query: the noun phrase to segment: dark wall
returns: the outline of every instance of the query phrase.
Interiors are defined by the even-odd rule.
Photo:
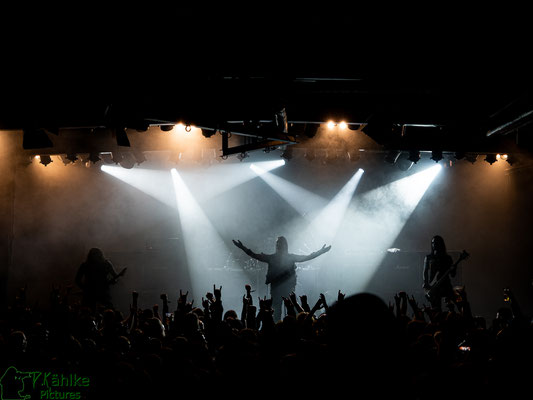
[[[181,235],[176,210],[159,202],[96,168],[79,165],[62,165],[59,160],[46,167],[35,162],[27,166],[13,158],[3,157],[0,161],[0,231],[0,259],[4,276],[9,267],[9,292],[11,297],[19,285],[28,284],[30,300],[47,303],[51,284],[72,285],[76,270],[91,247],[101,247],[119,269],[126,266],[131,270],[113,289],[121,305],[127,306],[129,291],[143,287],[147,304],[156,303],[160,291],[173,291],[174,296],[179,288],[187,289],[189,284],[182,242],[168,243]],[[512,167],[502,161],[491,166],[480,159],[474,164],[460,161],[443,169],[405,225],[392,246],[408,253],[424,253],[429,251],[431,236],[441,234],[453,255],[465,248],[472,256],[461,267],[461,277],[471,297],[474,312],[490,318],[502,304],[501,289],[506,286],[512,287],[527,313],[532,313],[532,262],[529,244],[532,237],[531,192],[531,170],[518,164]],[[257,178],[201,206],[232,251],[231,239],[240,238],[262,251],[274,250],[263,246],[272,246],[281,220],[289,221],[296,212]],[[275,171],[277,175],[330,199],[360,164],[326,165],[296,157],[282,169]],[[407,174],[395,167],[374,159],[360,162],[366,171],[358,191],[370,190]],[[399,270],[386,274],[387,265],[383,264],[377,273],[387,284],[382,293],[387,296],[397,290],[413,290],[421,285],[420,264],[414,266],[416,273]],[[318,286],[325,282],[334,290],[338,282],[325,271],[318,272],[301,271],[302,281],[318,292],[323,288]],[[217,277],[219,273],[215,271],[207,280],[226,279]]]

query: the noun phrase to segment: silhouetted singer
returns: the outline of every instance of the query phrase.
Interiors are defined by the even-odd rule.
[[[296,284],[296,267],[295,263],[303,262],[311,260],[329,251],[332,247],[324,245],[320,250],[307,255],[298,255],[289,253],[288,248],[288,243],[285,237],[279,236],[276,242],[276,252],[272,254],[256,253],[243,245],[240,240],[233,240],[233,243],[251,257],[260,261],[268,264],[265,284],[271,284],[270,289],[274,311],[274,317],[277,322],[281,317],[282,296],[286,297],[295,290]]]

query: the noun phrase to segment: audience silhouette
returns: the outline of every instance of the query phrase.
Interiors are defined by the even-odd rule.
[[[242,288],[242,310],[224,309],[222,288],[213,284],[213,289],[196,302],[181,290],[174,300],[166,294],[161,295],[164,313],[159,313],[159,305],[140,306],[144,300],[138,292],[132,292],[129,312],[126,316],[107,302],[79,301],[68,288],[52,287],[50,307],[30,306],[26,299],[27,288],[21,289],[14,302],[0,313],[0,376],[11,377],[13,370],[26,378],[25,385],[7,387],[25,399],[23,391],[32,389],[32,381],[27,374],[32,371],[67,371],[90,379],[82,398],[151,398],[183,394],[193,390],[200,395],[216,395],[226,389],[251,394],[253,389],[263,394],[313,396],[320,394],[421,399],[514,397],[527,386],[533,349],[531,318],[523,313],[512,290],[505,288],[505,297],[491,322],[475,315],[470,305],[470,297],[464,287],[453,288],[446,309],[418,304],[414,296],[400,291],[388,302],[372,293],[343,294],[339,291],[336,299],[329,304],[324,293],[309,303],[306,295],[296,296],[293,291],[280,294],[282,306],[286,308],[286,317],[277,319],[274,308],[277,300],[272,297],[254,298],[251,284]]]

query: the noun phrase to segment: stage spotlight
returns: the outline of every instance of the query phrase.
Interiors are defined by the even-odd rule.
[[[303,130],[304,135],[310,138],[313,138],[316,134],[321,125],[318,124],[305,124],[304,131]]]
[[[161,131],[168,132],[173,130],[174,129],[174,125],[161,125],[160,127]]]
[[[101,159],[98,154],[93,152],[94,153],[90,153],[88,158],[87,161],[89,161],[95,164],[99,161],[101,160]]]
[[[491,165],[498,160],[495,154],[487,154],[485,158],[485,161],[489,163]]]
[[[114,162],[113,158],[112,153],[101,153],[100,156],[103,163],[108,164],[113,164]]]
[[[332,121],[328,121],[327,126],[329,130],[333,130],[334,129],[336,124]]]
[[[290,161],[293,157],[293,149],[289,146],[287,146],[287,147],[283,152],[281,155],[282,158],[288,161]]]
[[[33,149],[46,148],[53,147],[53,143],[49,138],[45,130],[43,129],[23,129],[23,149]]]
[[[399,155],[400,157],[401,152],[396,150],[390,150],[385,157],[385,161],[388,163],[393,164],[395,164],[398,159]]]
[[[364,172],[362,169],[358,169],[350,179],[329,202],[326,206],[319,211],[313,218],[310,224],[303,235],[307,237],[318,235],[321,241],[330,242],[334,239],[339,229],[351,202],[354,194]]]
[[[133,126],[130,127],[133,128],[138,132],[146,132],[150,128],[150,124],[146,121],[140,120],[142,121],[139,121],[135,122]]]
[[[511,165],[516,162],[516,161],[515,157],[514,157],[510,155],[506,155],[506,156],[505,160]]]
[[[472,163],[472,164],[476,162],[478,155],[473,153],[468,153],[465,155],[465,159],[469,162]]]
[[[130,147],[130,143],[126,132],[126,128],[122,127],[119,127],[115,129],[116,137],[117,146]]]
[[[500,159],[504,160],[504,161],[508,159],[508,155],[506,154],[497,154],[496,157],[497,160],[501,160]]]
[[[454,155],[456,160],[460,160],[464,158],[465,158],[465,153],[461,151],[456,151]]]
[[[440,150],[433,150],[432,152],[431,159],[435,161],[437,163],[441,160],[443,159],[442,151]]]
[[[345,121],[341,121],[339,124],[339,128],[342,130],[345,130],[347,127],[348,126],[346,122]]]
[[[39,157],[38,155],[41,165],[42,163],[45,167],[52,162],[53,162],[50,156],[51,155],[40,155]]]
[[[135,163],[135,159],[132,154],[133,153],[127,152],[125,153],[120,154],[120,158],[119,163],[123,168],[130,169],[134,167]]]
[[[280,160],[270,161],[258,162],[257,164],[251,163],[249,168],[257,174],[259,175],[285,165],[285,160]]]
[[[66,159],[67,159],[71,162],[73,163],[77,161],[78,159],[77,155],[73,153],[69,153],[71,154],[67,154]]]
[[[119,164],[123,159],[123,155],[121,153],[117,152],[112,152],[111,154],[113,163],[115,164]]]
[[[312,149],[307,149],[305,153],[304,158],[308,160],[309,161],[313,161],[315,158],[315,151]]]
[[[409,150],[409,155],[408,160],[416,164],[420,159],[420,152],[417,150],[411,150],[410,152]]]
[[[201,132],[202,134],[205,138],[209,138],[214,135],[216,134],[217,130],[215,129],[211,129],[201,128]]]
[[[406,171],[410,169],[414,163],[414,162],[411,161],[407,159],[408,158],[404,155],[399,157],[396,163],[396,166],[402,171]]]
[[[237,158],[241,163],[245,158],[249,157],[248,153],[247,152],[243,152],[237,155]]]

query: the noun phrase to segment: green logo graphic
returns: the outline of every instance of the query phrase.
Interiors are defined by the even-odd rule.
[[[37,399],[49,400],[54,399],[83,399],[82,391],[89,386],[90,381],[88,377],[80,376],[76,374],[68,374],[38,371],[23,372],[12,366],[9,366],[0,379],[0,400],[27,400],[32,398]]]
[[[5,372],[0,379],[0,400],[21,400],[30,398],[30,395],[26,394],[23,394],[25,387],[24,380],[31,377],[31,373],[18,371],[16,368],[11,366]]]

